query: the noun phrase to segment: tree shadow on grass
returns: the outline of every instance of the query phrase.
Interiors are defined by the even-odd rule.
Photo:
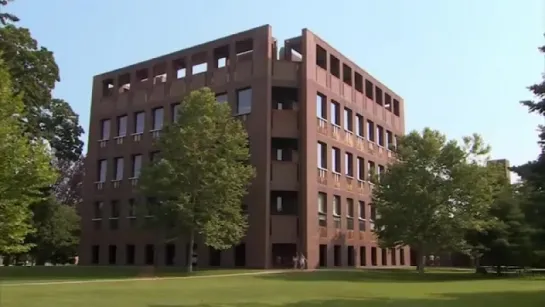
[[[215,304],[181,305],[163,305],[159,304],[151,305],[147,307],[249,307],[255,307],[259,306],[268,307],[278,306],[289,307],[358,307],[364,306],[369,307],[463,307],[480,306],[509,307],[513,306],[522,307],[540,307],[545,306],[545,290],[540,291],[516,292],[465,293],[453,293],[439,294],[427,299],[389,298],[335,298],[320,300],[314,300],[298,301],[281,305],[264,303],[259,302],[231,303],[226,302]]]
[[[358,270],[353,270],[338,271],[330,270],[319,270],[311,272],[299,271],[257,276],[255,277],[270,280],[303,281],[327,281],[380,282],[398,282],[396,283],[405,282],[409,283],[420,282],[445,282],[460,281],[483,280],[503,279],[516,277],[512,276],[498,276],[494,274],[490,274],[484,275],[466,272],[432,272],[421,274],[415,271],[409,270],[382,269],[364,270]]]

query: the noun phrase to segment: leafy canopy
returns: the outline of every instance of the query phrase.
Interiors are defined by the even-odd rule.
[[[143,169],[139,185],[142,195],[149,199],[147,208],[154,217],[152,224],[162,229],[168,238],[176,238],[183,234],[203,236],[206,245],[219,249],[226,249],[239,242],[244,235],[247,227],[246,218],[241,209],[242,199],[254,174],[254,168],[247,163],[249,159],[248,136],[241,122],[232,117],[230,108],[228,104],[216,102],[215,95],[209,88],[191,92],[180,105],[177,121],[166,126],[157,144],[161,158]]]
[[[24,243],[25,237],[32,232],[30,203],[31,204],[41,199],[41,189],[45,186],[51,185],[55,179],[55,174],[50,165],[51,158],[48,154],[45,146],[41,142],[31,141],[26,136],[20,118],[24,116],[24,107],[21,95],[14,95],[12,91],[12,83],[6,67],[0,57],[0,141],[0,191],[0,253],[8,254],[27,251],[30,246]]]
[[[440,132],[427,128],[421,133],[414,131],[399,139],[397,154],[400,162],[390,165],[373,190],[372,200],[376,209],[375,230],[382,245],[389,246],[408,245],[422,255],[444,249],[458,249],[463,248],[466,229],[480,228],[492,200],[492,191],[490,186],[489,169],[483,165],[489,149],[478,135],[464,138],[462,145],[453,140],[448,141]]]

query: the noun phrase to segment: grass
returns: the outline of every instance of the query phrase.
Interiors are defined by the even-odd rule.
[[[320,306],[345,307],[416,307],[439,306],[444,307],[495,306],[540,307],[545,305],[545,280],[526,278],[498,278],[494,276],[481,277],[467,272],[447,271],[431,272],[422,277],[412,271],[404,270],[374,270],[364,271],[355,270],[346,272],[334,271],[300,272],[281,273],[262,275],[195,278],[96,282],[75,284],[25,285],[24,283],[3,285],[0,294],[0,307],[29,307],[33,306],[48,307],[64,307],[73,306],[84,307],[99,306],[134,307],[246,307],[259,306],[316,307]],[[225,274],[223,270],[215,274]],[[237,271],[224,271],[231,274]],[[25,280],[20,277],[17,281]]]

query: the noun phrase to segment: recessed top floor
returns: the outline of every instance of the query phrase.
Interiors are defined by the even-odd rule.
[[[120,93],[128,91],[141,82],[162,83],[223,68],[233,72],[236,68],[236,62],[251,61],[266,56],[279,61],[304,62],[307,55],[315,62],[316,68],[326,72],[343,83],[353,88],[378,104],[388,109],[403,109],[403,99],[398,95],[316,35],[307,29],[303,29],[301,35],[284,40],[284,47],[279,48],[269,25],[265,25],[245,31],[145,61],[109,72],[95,76],[94,83],[102,82],[101,96],[108,96],[116,92]],[[306,44],[308,51],[303,48],[305,38],[312,41],[312,44]],[[396,115],[401,116],[398,110]],[[254,52],[254,47],[258,53]]]

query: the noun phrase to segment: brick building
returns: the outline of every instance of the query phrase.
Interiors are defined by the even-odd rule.
[[[380,176],[392,155],[388,148],[395,146],[396,136],[404,133],[404,111],[403,99],[307,29],[303,29],[301,35],[284,41],[283,47],[273,38],[271,26],[266,25],[99,75],[94,77],[83,205],[79,208],[82,216],[82,236],[79,256],[81,264],[157,265],[185,265],[187,245],[183,240],[166,244],[152,233],[139,228],[134,205],[138,198],[134,191],[142,165],[157,156],[152,140],[160,135],[163,124],[173,120],[177,105],[188,91],[207,86],[216,92],[218,101],[231,104],[233,115],[246,122],[251,146],[251,162],[256,167],[257,175],[244,202],[249,216],[249,231],[241,244],[226,251],[215,251],[197,242],[196,255],[199,267],[211,266],[268,268],[288,265],[297,250],[306,254],[309,267],[409,265],[409,249],[405,248],[384,250],[378,247],[372,233],[374,212],[370,198],[371,184],[368,179],[372,169]]]

